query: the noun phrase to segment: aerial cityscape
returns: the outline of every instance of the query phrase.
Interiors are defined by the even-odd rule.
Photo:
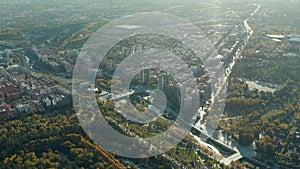
[[[300,169],[300,56],[300,0],[183,0],[89,0],[85,1],[73,0],[54,0],[50,1],[34,0],[0,0],[0,169],[37,169],[41,168],[76,169],[123,169],[127,168],[144,169],[256,169],[260,168],[279,169]]]

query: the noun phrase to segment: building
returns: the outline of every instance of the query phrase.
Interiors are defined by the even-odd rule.
[[[5,94],[4,93],[0,91],[0,103],[4,101],[5,99]]]
[[[140,79],[142,83],[148,83],[150,79],[150,70],[148,69],[143,70],[140,74]]]
[[[5,96],[6,101],[7,100],[11,100],[20,98],[23,94],[23,91],[15,86],[13,85],[9,86],[6,86],[1,88],[2,91]]]
[[[158,77],[158,87],[159,89],[163,89],[167,86],[169,85],[170,81],[170,76],[166,73],[162,73],[164,74],[160,74]]]

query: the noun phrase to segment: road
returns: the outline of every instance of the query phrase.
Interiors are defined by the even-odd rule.
[[[258,4],[254,4],[258,7],[250,14],[250,16],[244,20],[244,25],[247,32],[247,37],[245,38],[244,45],[242,45],[242,46],[235,55],[235,60],[233,60],[233,64],[225,70],[229,73],[226,76],[226,81],[227,81],[232,71],[232,69],[236,63],[237,60],[240,59],[241,55],[241,52],[245,46],[247,46],[249,39],[250,39],[254,32],[250,25],[248,24],[248,20],[252,17],[258,12],[261,7],[262,6]],[[250,151],[249,148],[245,148],[245,146],[243,146],[236,142],[235,147],[236,145],[236,147],[242,155],[248,155],[252,154],[253,150]],[[227,160],[233,160],[234,162],[233,158],[231,158]],[[247,149],[247,151],[244,150]],[[236,157],[238,157],[237,155]]]
[[[247,35],[244,40],[244,43],[240,49],[238,49],[233,58],[233,62],[227,67],[225,71],[226,73],[225,77],[221,81],[221,85],[223,85],[224,86],[219,86],[219,88],[216,93],[216,97],[222,91],[226,84],[234,66],[235,66],[236,62],[241,56],[241,52],[246,45],[247,45],[249,40],[253,34],[254,31],[253,30],[248,23],[248,20],[256,14],[261,7],[261,5],[257,4],[255,4],[257,7],[250,15],[249,17],[245,19],[243,23],[247,33]],[[230,148],[236,152],[236,153],[226,158],[223,158],[220,162],[226,164],[224,165],[228,165],[233,161],[235,161],[241,159],[243,156],[243,154],[249,154],[249,152],[245,153],[244,148],[244,147],[237,143],[236,146],[237,147],[232,148],[223,143],[222,140],[212,138],[213,137],[209,137],[211,138],[218,142],[227,147]],[[204,131],[206,130],[204,125],[201,125],[199,121],[195,126],[198,130],[203,132]],[[215,149],[211,149],[213,150],[217,153],[215,154],[221,153],[217,150]],[[197,139],[200,144],[203,144],[203,141]],[[238,41],[234,44],[232,48],[234,48],[236,44],[237,46]],[[215,99],[213,97],[212,100],[212,105]],[[201,126],[202,130],[199,129],[200,127]],[[240,153],[240,151],[242,152],[244,153]]]

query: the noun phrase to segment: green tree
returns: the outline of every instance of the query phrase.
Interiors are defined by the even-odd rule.
[[[269,155],[274,155],[275,151],[274,145],[270,142],[269,142],[265,144],[264,147],[264,152]]]

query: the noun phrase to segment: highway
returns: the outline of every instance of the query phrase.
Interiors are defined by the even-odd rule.
[[[211,138],[211,141],[215,142],[220,145],[224,148],[224,147],[231,151],[236,152],[228,157],[224,157],[220,162],[226,165],[229,165],[232,161],[236,161],[242,158],[243,158],[243,156],[237,148],[230,147],[219,140],[213,138],[206,133],[205,125],[200,125],[200,120],[194,125],[196,126],[193,126],[191,134],[195,137],[197,137],[201,139],[201,140],[197,139],[200,144],[203,144],[203,142],[209,147],[214,146],[212,145],[207,145],[207,140]],[[234,66],[235,65],[237,60],[241,57],[240,53],[242,50],[247,44],[250,38],[253,34],[253,30],[248,23],[248,21],[251,17],[255,15],[261,7],[262,6],[258,4],[254,4],[258,7],[250,14],[250,16],[244,20],[244,25],[247,32],[247,35],[245,39],[244,38],[244,43],[241,48],[237,50],[233,59],[233,62],[226,68],[225,73],[226,71],[226,76],[221,81],[221,85],[218,89],[215,95],[216,96],[221,93],[226,84]],[[216,148],[211,148],[216,154],[220,154],[218,147],[214,147]],[[215,99],[213,95],[212,98],[212,103],[213,105]],[[234,48],[238,41],[234,44],[232,48]],[[199,132],[202,134],[195,134]]]

